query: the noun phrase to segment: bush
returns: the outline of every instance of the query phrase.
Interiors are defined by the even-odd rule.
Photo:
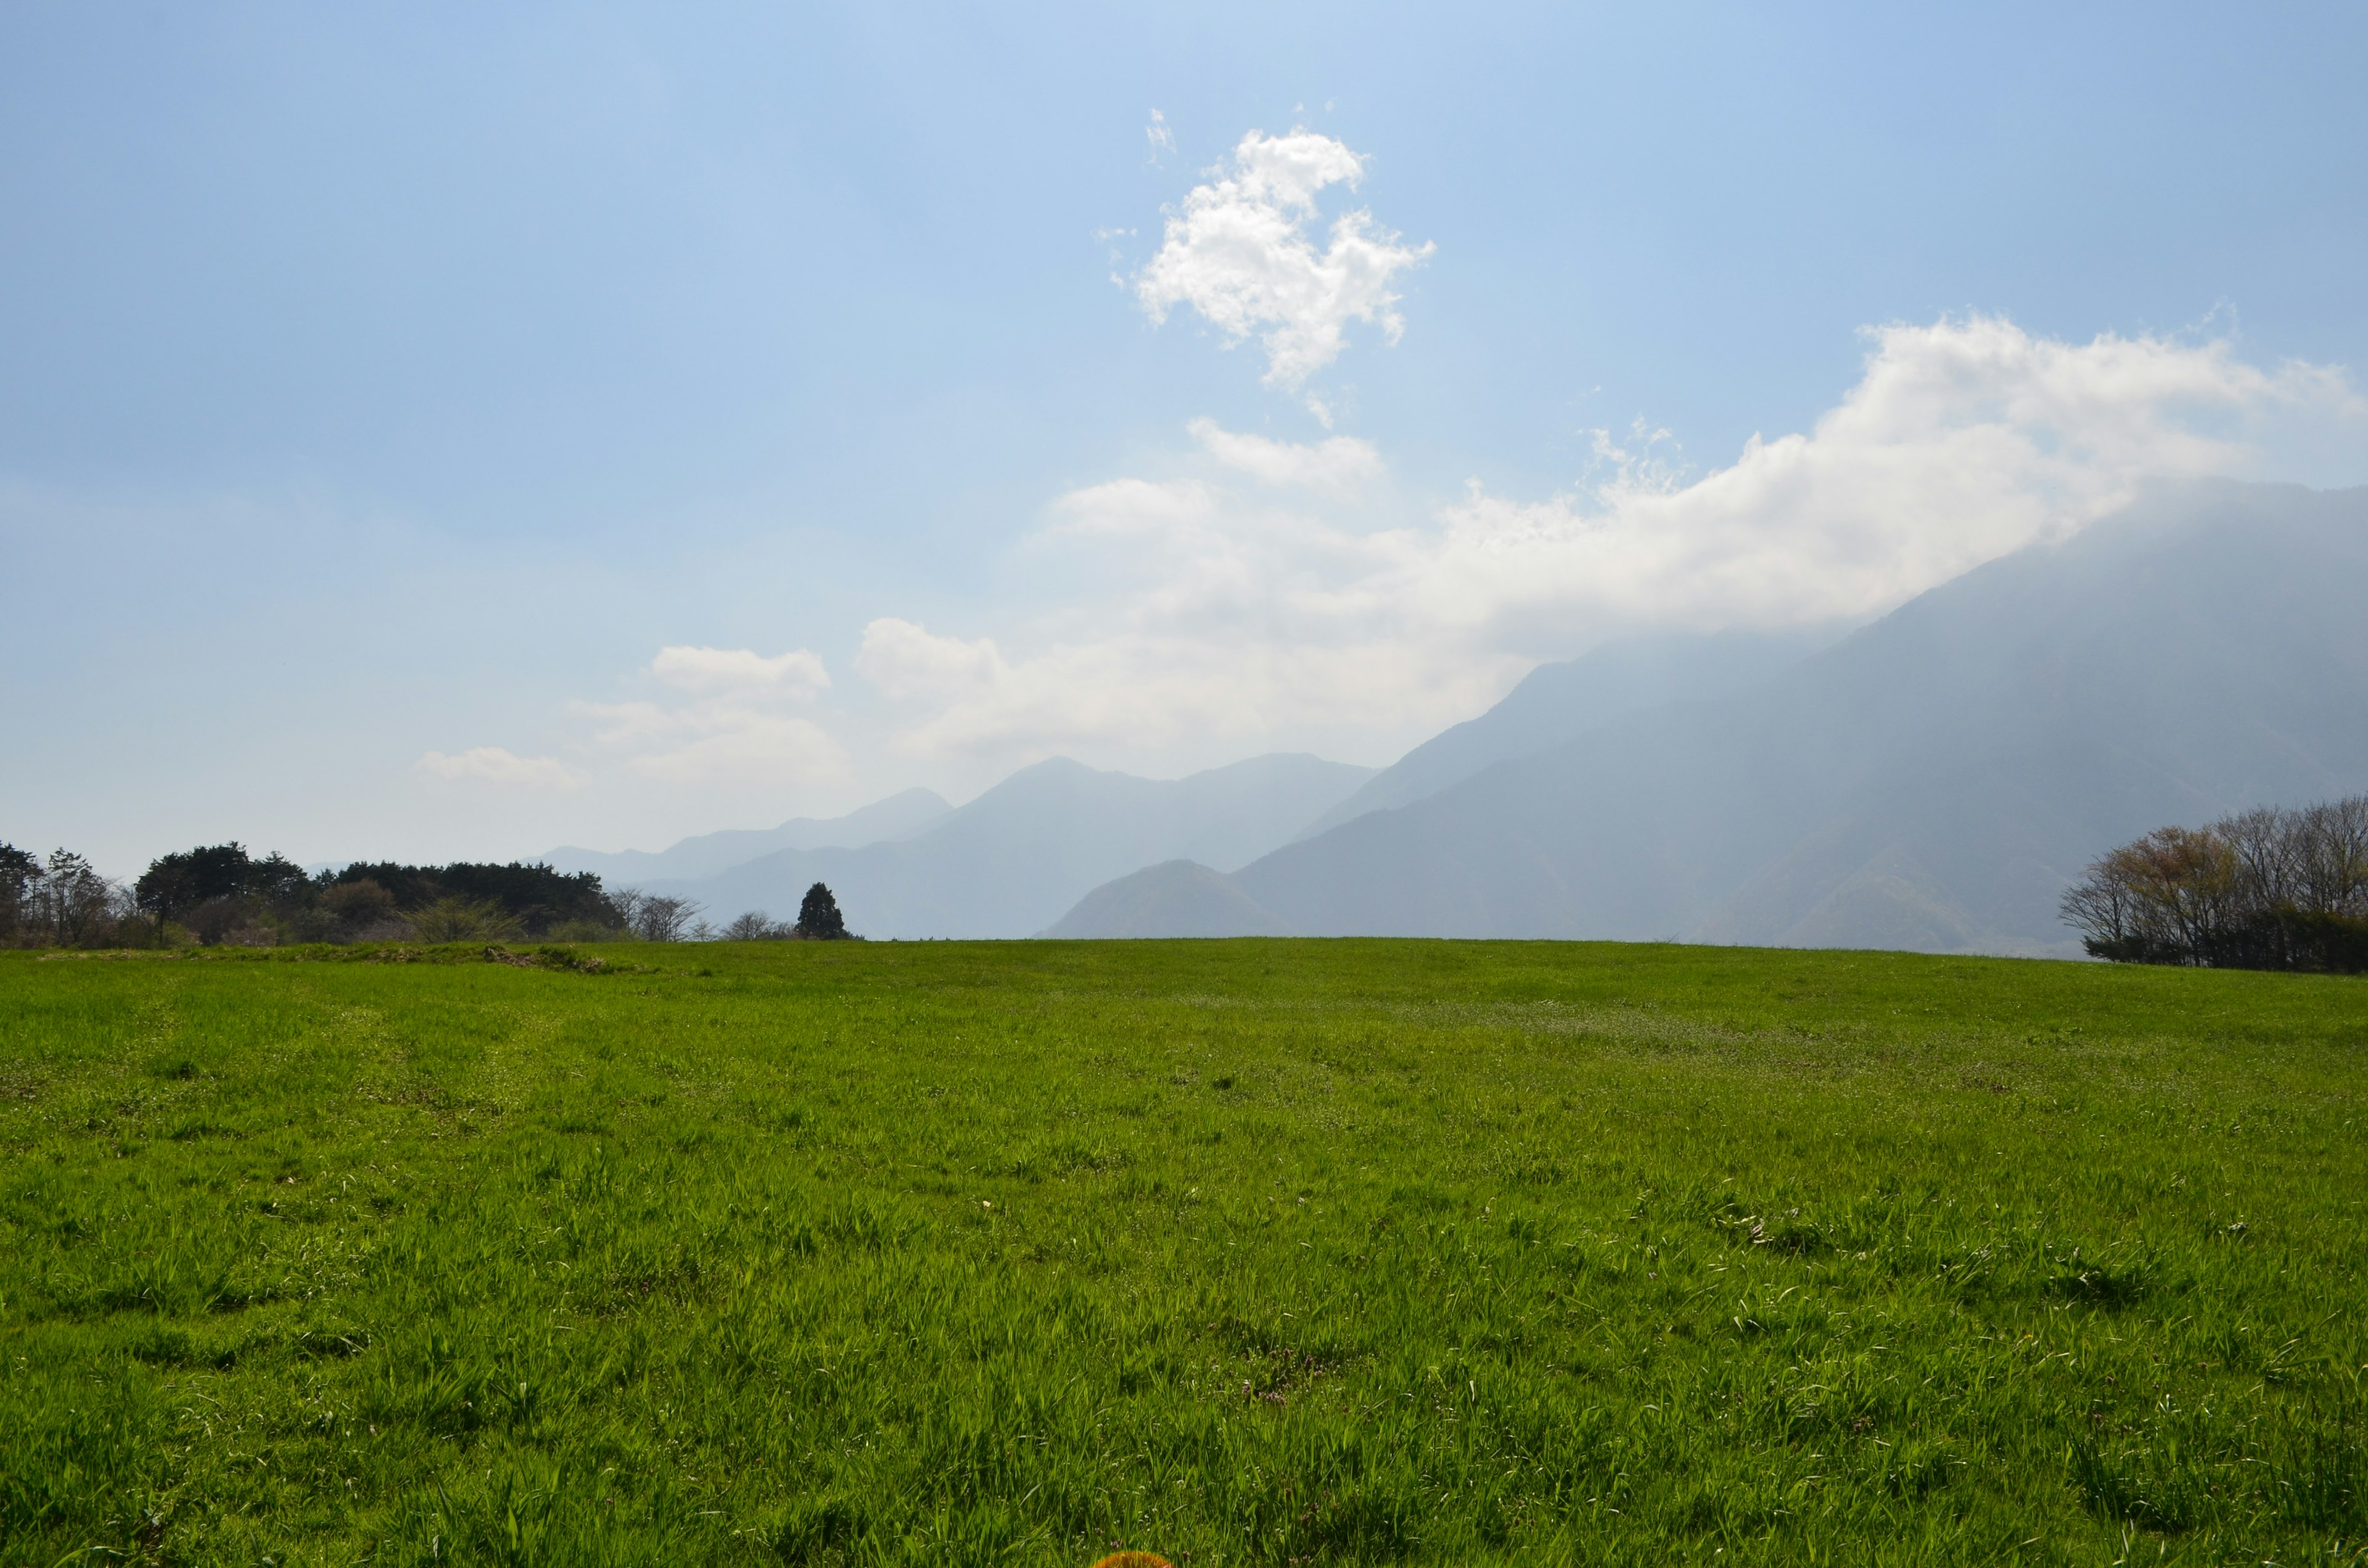
[[[404,917],[416,940],[426,943],[511,941],[523,934],[523,924],[498,903],[448,895],[424,907],[412,911]]]

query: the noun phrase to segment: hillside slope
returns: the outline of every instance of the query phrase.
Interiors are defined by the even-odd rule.
[[[1758,686],[1841,639],[1847,629],[1838,624],[1807,629],[1657,634],[1624,639],[1603,645],[1580,657],[1537,667],[1490,710],[1421,744],[1307,826],[1299,836],[1310,837],[1371,812],[1411,804],[1477,774],[1492,765],[1545,751],[1619,718],[1674,702],[1714,699]]]
[[[1231,879],[1190,860],[1176,860],[1151,867],[1098,887],[1056,924],[1040,934],[1045,937],[1161,938],[1292,935],[1285,923],[1250,900]]]

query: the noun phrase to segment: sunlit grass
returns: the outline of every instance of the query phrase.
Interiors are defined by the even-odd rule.
[[[0,1562],[1088,1562],[1125,1548],[1192,1568],[1228,1562],[2355,1562],[2364,1531],[2367,982],[1850,954],[1610,946],[1245,942],[604,949],[602,973],[484,962],[0,960]]]

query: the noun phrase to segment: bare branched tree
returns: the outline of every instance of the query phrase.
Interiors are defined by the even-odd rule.
[[[2232,815],[2203,830],[2165,827],[2100,858],[2061,901],[2063,918],[2082,931],[2089,953],[2116,960],[2229,967],[2354,970],[2368,966],[2368,795],[2301,809],[2263,808]]]
[[[30,887],[30,924],[42,938],[62,947],[76,947],[112,931],[121,901],[117,885],[98,873],[83,856],[61,849],[51,853]]]
[[[620,888],[608,895],[629,933],[643,941],[671,942],[693,938],[691,929],[701,913],[701,906],[693,900],[652,894],[639,888]]]

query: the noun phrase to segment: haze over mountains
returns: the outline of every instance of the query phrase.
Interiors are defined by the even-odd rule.
[[[951,812],[951,804],[934,791],[916,787],[835,819],[793,818],[769,830],[726,830],[682,840],[661,853],[630,850],[609,853],[563,846],[541,858],[563,873],[595,872],[608,881],[627,884],[651,880],[708,877],[777,851],[856,846],[909,837],[928,828]]]
[[[2368,494],[2211,483],[2165,493],[2063,543],[2032,546],[1943,585],[1752,690],[1630,712],[1529,757],[1499,762],[1414,803],[1361,816],[1265,857],[1216,885],[1161,866],[1094,894],[1048,935],[1212,934],[1212,909],[1234,909],[1239,932],[1641,938],[2060,954],[2078,950],[2055,915],[2061,889],[2102,850],[2162,824],[2203,821],[2235,808],[2339,797],[2368,783]]]
[[[1404,805],[1426,798],[1500,761],[1535,754],[1629,713],[1676,702],[1725,696],[1759,683],[1846,635],[1849,626],[1828,625],[1807,629],[1646,635],[1612,642],[1574,660],[1540,665],[1493,708],[1417,746],[1308,825],[1300,836],[1311,836],[1367,812]]]
[[[1374,770],[1299,755],[1271,755],[1169,781],[1150,780],[1055,758],[1024,768],[916,835],[861,846],[779,850],[704,878],[645,879],[641,884],[655,892],[695,898],[712,913],[728,917],[746,909],[793,916],[806,888],[818,880],[831,886],[851,929],[872,937],[1026,937],[1044,927],[1094,886],[1140,866],[1179,858],[1225,867],[1239,866],[1273,847],[1369,778]]]
[[[1349,935],[1635,938],[2052,954],[2078,951],[2055,915],[2060,892],[2100,851],[2160,824],[2357,792],[2368,777],[2368,494],[2214,483],[2169,489],[2064,542],[2034,546],[1967,574],[1863,628],[1636,637],[1534,672],[1486,714],[1446,731],[1380,772],[1301,756],[1268,756],[1172,782],[1143,779],[1056,758],[1022,770],[960,809],[916,790],[839,819],[689,839],[660,855],[555,851],[552,864],[699,900],[712,915],[791,912],[812,881],[832,885],[854,929],[877,937]]]

